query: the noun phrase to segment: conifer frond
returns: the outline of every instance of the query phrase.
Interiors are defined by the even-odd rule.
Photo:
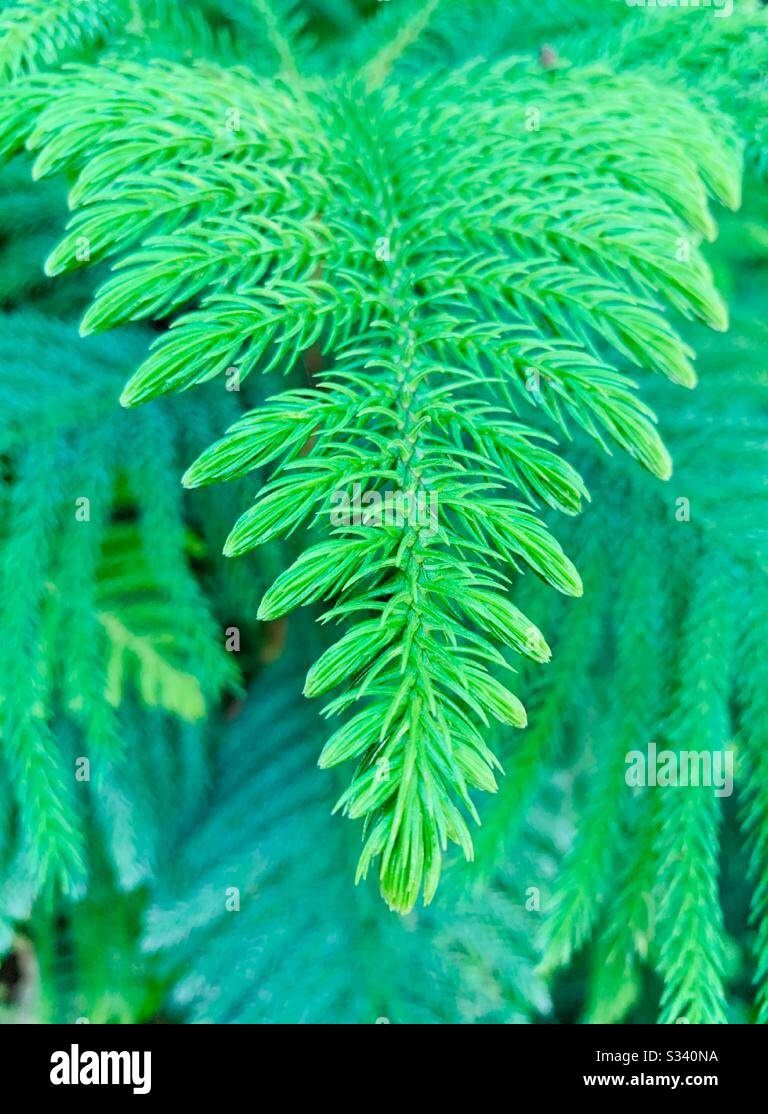
[[[739,657],[739,667],[742,678],[741,689],[743,736],[743,754],[741,758],[741,772],[746,781],[743,817],[745,831],[750,841],[751,859],[751,875],[754,886],[751,904],[751,921],[757,931],[754,946],[756,965],[755,981],[758,989],[758,1023],[768,1024],[768,866],[768,780],[766,768],[768,764],[768,743],[766,739],[766,727],[768,720],[766,677],[768,662],[764,641],[765,621],[768,614],[764,579],[756,587]]]
[[[685,85],[697,100],[716,101],[738,126],[746,140],[751,161],[763,175],[768,167],[768,130],[766,125],[768,93],[765,76],[768,63],[768,11],[762,0],[716,0],[711,4],[631,4],[623,0],[591,0],[590,4],[577,7],[558,0],[443,0],[427,30],[400,61],[402,77],[447,62],[458,65],[480,56],[490,59],[502,58],[511,52],[536,58],[540,66],[554,70],[602,61],[617,72],[628,68],[654,74],[664,87]],[[352,48],[363,56],[370,50],[370,30],[363,28]],[[410,5],[391,6],[391,16],[402,21]]]
[[[76,333],[29,310],[4,317],[0,346],[0,448],[6,469],[0,495],[3,518],[0,542],[2,644],[0,650],[0,747],[10,770],[11,814],[18,812],[17,842],[24,848],[33,887],[58,877],[71,887],[82,877],[84,862],[75,764],[66,765],[58,738],[61,716],[70,718],[82,737],[78,754],[96,766],[118,759],[120,730],[114,707],[130,692],[147,705],[163,707],[170,714],[198,715],[235,681],[233,658],[224,652],[224,639],[189,567],[185,526],[173,477],[181,437],[169,442],[168,421],[134,421],[114,406],[122,374],[136,354],[129,337],[99,340],[84,357]]]
[[[106,633],[110,646],[107,663],[106,696],[111,705],[120,706],[132,672],[136,674],[137,684],[143,703],[150,707],[159,706],[186,719],[199,719],[205,714],[206,704],[198,678],[177,661],[180,646],[184,650],[184,635],[179,633],[175,608],[158,590],[150,569],[146,568],[146,557],[139,534],[133,526],[114,525],[104,538],[98,573],[98,588],[96,597],[98,621]]]
[[[95,42],[128,6],[119,0],[20,0],[5,6],[0,14],[0,78],[4,82],[15,79],[37,69],[51,66],[69,52],[80,50]]]
[[[658,968],[664,979],[660,1022],[675,1023],[682,1017],[692,1024],[725,1022],[724,986],[725,946],[718,892],[719,802],[710,786],[692,787],[681,793],[679,784],[662,789],[660,830],[658,846]],[[694,587],[690,618],[682,630],[681,670],[687,681],[676,700],[665,737],[674,752],[722,754],[727,746],[729,721],[727,702],[733,642],[723,584],[716,574],[717,564],[705,551],[701,563],[701,579]]]
[[[577,837],[562,869],[546,919],[545,971],[562,966],[594,935],[588,1005],[582,1019],[602,1023],[622,1021],[648,990],[647,969],[656,968],[663,980],[662,1020],[714,1023],[751,1018],[749,1002],[732,998],[726,1009],[726,989],[740,963],[750,965],[747,945],[754,943],[759,1019],[765,987],[764,826],[760,681],[766,654],[759,640],[762,589],[768,552],[765,445],[768,434],[764,402],[768,334],[757,310],[766,273],[765,203],[752,200],[743,218],[725,224],[716,267],[733,299],[733,326],[727,337],[691,336],[699,355],[702,384],[695,405],[669,410],[668,435],[677,465],[672,491],[644,482],[642,475],[628,473],[620,486],[587,470],[591,488],[600,495],[583,520],[563,527],[570,548],[579,556],[588,586],[595,581],[590,546],[599,552],[615,548],[616,536],[627,536],[627,546],[598,574],[611,598],[600,634],[580,642],[588,673],[579,697],[563,715],[555,686],[562,681],[556,643],[551,691],[530,702],[533,722],[555,715],[569,744],[564,757],[580,771]],[[733,778],[704,787],[628,788],[624,763],[650,746],[679,757],[690,752],[712,762],[731,753]],[[723,926],[722,889],[738,885],[744,903],[751,901],[756,938],[739,941],[738,951]],[[752,854],[752,892],[745,886],[731,792],[735,794]],[[576,614],[553,618],[563,638],[574,637]],[[744,243],[743,221],[757,231]],[[494,809],[485,822],[494,830]]]
[[[593,752],[589,757],[596,773],[580,819],[579,836],[557,884],[555,908],[550,912],[546,968],[564,966],[589,936],[613,883],[613,852],[621,836],[627,804],[621,791],[627,753],[645,745],[655,729],[652,711],[660,699],[661,679],[658,654],[661,616],[656,608],[649,613],[648,601],[658,599],[662,593],[655,547],[656,535],[646,527],[654,508],[637,500],[634,505],[636,516],[627,529],[618,563],[625,573],[615,591],[613,604],[617,621],[613,649],[616,690],[605,722],[594,730]]]
[[[509,667],[506,649],[544,663],[551,654],[540,630],[509,600],[509,588],[525,565],[562,593],[580,595],[580,576],[534,510],[530,499],[576,511],[585,492],[579,478],[537,435],[580,426],[603,445],[617,444],[659,477],[669,477],[672,462],[626,368],[657,369],[678,384],[693,385],[691,353],[665,315],[669,307],[723,330],[728,319],[698,245],[715,234],[706,193],[738,205],[738,142],[676,90],[659,103],[652,81],[639,74],[616,76],[603,66],[548,75],[512,60],[400,84],[377,62],[367,75],[268,81],[246,71],[111,59],[108,66],[77,66],[27,79],[12,90],[3,116],[0,146],[12,152],[23,142],[36,154],[35,177],[66,172],[76,216],[47,265],[52,274],[78,266],[84,258],[117,258],[114,277],[101,288],[82,324],[85,334],[142,318],[175,319],[123,391],[126,406],[214,378],[228,369],[289,372],[302,351],[319,346],[328,363],[311,388],[283,393],[239,423],[185,474],[194,487],[271,463],[271,479],[231,532],[224,551],[234,555],[309,526],[319,539],[267,592],[259,615],[275,619],[299,604],[332,600],[325,622],[346,621],[348,631],[311,667],[304,691],[312,696],[340,689],[327,711],[354,713],[327,743],[323,766],[355,758],[359,766],[338,808],[366,822],[360,876],[377,860],[383,895],[400,912],[434,895],[449,840],[473,856],[464,812],[476,817],[472,789],[495,790],[498,763],[482,738],[489,719],[523,727],[524,708],[497,673]],[[380,528],[333,519],[334,502],[357,485],[371,495],[395,491],[412,505],[437,505],[435,526],[410,519]],[[530,405],[541,421],[530,426],[521,415]]]

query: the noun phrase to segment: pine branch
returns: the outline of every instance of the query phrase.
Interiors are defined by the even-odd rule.
[[[386,82],[401,55],[412,47],[428,26],[442,0],[424,0],[416,13],[409,16],[398,31],[365,65],[361,71],[362,78],[369,92],[379,88]]]
[[[115,804],[114,825],[126,828],[125,804],[113,790],[115,771],[122,763],[123,705],[133,699],[172,715],[197,717],[235,683],[234,659],[223,651],[224,637],[189,567],[188,538],[173,472],[178,469],[181,438],[176,423],[156,412],[132,419],[115,406],[119,385],[135,353],[130,336],[94,342],[85,358],[82,345],[70,328],[29,311],[4,317],[0,348],[3,370],[0,380],[0,447],[6,468],[0,493],[4,527],[0,533],[0,606],[6,638],[0,650],[0,747],[12,774],[2,808],[8,824],[8,854],[3,872],[17,883],[21,873],[32,895],[53,881],[69,892],[79,892],[85,878],[85,802],[90,796]],[[71,746],[64,746],[65,723],[76,729]],[[82,778],[79,765],[86,757],[90,766]],[[115,521],[136,515],[137,523]]]
[[[768,798],[766,772],[768,753],[765,736],[767,719],[765,706],[766,700],[765,674],[768,661],[761,632],[765,629],[761,620],[766,614],[765,582],[762,578],[756,582],[739,655],[743,707],[741,713],[744,754],[739,767],[747,781],[743,812],[743,825],[750,844],[750,873],[755,885],[751,902],[751,920],[757,931],[754,946],[756,961],[755,981],[757,986],[758,1023],[765,1024],[768,1019],[768,870]]]
[[[13,96],[4,117],[3,145],[13,149],[27,134],[38,177],[60,170],[77,177],[69,199],[82,210],[48,265],[52,273],[73,264],[73,244],[84,236],[96,258],[120,254],[119,272],[99,293],[83,325],[86,333],[143,316],[166,318],[192,298],[196,303],[158,341],[123,393],[126,405],[210,379],[230,368],[289,371],[301,352],[319,344],[334,362],[300,398],[288,391],[236,427],[194,465],[185,480],[192,487],[272,462],[272,477],[231,533],[224,550],[232,555],[309,526],[322,531],[335,496],[354,487],[438,501],[436,529],[411,521],[380,529],[343,523],[306,551],[265,596],[259,615],[274,619],[301,603],[333,599],[325,620],[351,624],[307,674],[308,696],[341,689],[328,712],[355,711],[322,752],[323,766],[355,757],[360,765],[338,807],[366,823],[360,876],[377,860],[383,896],[401,912],[434,895],[448,841],[473,854],[464,812],[477,816],[470,790],[495,790],[498,764],[481,735],[490,718],[522,727],[523,706],[496,674],[509,666],[503,648],[544,663],[551,654],[539,630],[508,600],[509,577],[526,564],[561,592],[579,595],[582,582],[556,541],[527,505],[530,483],[514,484],[521,472],[535,472],[545,502],[577,508],[584,487],[553,453],[527,450],[537,430],[515,422],[518,465],[508,474],[490,449],[499,405],[514,413],[530,404],[562,427],[573,421],[602,442],[613,440],[657,474],[667,477],[671,466],[649,411],[620,367],[626,358],[691,384],[690,352],[661,315],[662,303],[723,329],[727,317],[696,243],[713,232],[705,191],[737,205],[737,146],[674,90],[660,105],[648,80],[594,69],[551,77],[508,63],[425,79],[407,88],[389,82],[367,92],[349,79],[307,81],[290,88],[237,71],[111,61],[109,69],[81,67],[28,80]],[[238,269],[243,256],[256,264],[251,273]],[[674,257],[682,239],[686,262]],[[531,369],[542,381],[530,390]]]
[[[37,69],[51,66],[67,53],[82,49],[95,42],[108,28],[116,26],[125,6],[118,0],[22,0],[17,3],[6,5],[0,17],[0,76],[5,81],[16,79]]]
[[[545,970],[566,964],[588,938],[612,887],[615,849],[622,836],[622,826],[630,792],[625,781],[627,753],[645,749],[654,732],[654,722],[650,710],[659,702],[661,678],[659,664],[661,614],[648,615],[648,601],[661,598],[661,585],[655,559],[658,537],[649,527],[648,505],[641,498],[632,503],[626,541],[622,546],[618,564],[622,577],[614,601],[619,625],[612,652],[616,690],[607,722],[597,728],[595,749],[585,776],[589,779],[589,793],[579,820],[576,842],[564,864],[558,884],[556,901],[547,923],[548,944],[544,959]]]
[[[658,837],[658,820],[654,802],[647,795],[632,812],[634,822],[630,826],[632,841],[627,850],[627,858],[615,896],[609,907],[603,928],[595,944],[590,998],[584,1017],[586,1024],[615,1024],[622,1021],[639,996],[642,988],[642,977],[638,963],[646,962],[653,939],[655,906],[652,896],[655,879],[654,845]]]

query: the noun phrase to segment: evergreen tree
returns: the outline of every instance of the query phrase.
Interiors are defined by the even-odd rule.
[[[18,956],[37,955],[44,1017],[134,1020],[166,1008],[189,1020],[518,1021],[543,1017],[575,993],[574,1020],[632,1020],[662,979],[660,1021],[766,1020],[766,812],[760,582],[765,572],[764,335],[756,294],[768,253],[764,205],[767,14],[745,1],[726,19],[702,10],[645,10],[606,0],[574,15],[564,3],[392,3],[375,13],[349,1],[172,4],[166,0],[25,0],[0,14],[0,142],[9,207],[0,227],[5,268],[1,444],[3,464],[0,843],[0,931]],[[736,807],[707,788],[631,790],[625,757],[653,741],[674,753],[737,754]],[[721,883],[719,868],[742,834],[751,849],[751,897],[734,853]],[[354,838],[327,814],[335,809],[362,823],[362,855],[349,867]],[[88,941],[110,924],[114,962],[91,961]],[[743,152],[748,166],[744,215],[713,217],[710,201],[739,208]],[[373,871],[392,914],[350,884]],[[308,697],[331,697],[321,721]],[[55,243],[65,200],[73,215]],[[474,865],[445,854],[452,842]],[[345,786],[334,768],[354,763]]]

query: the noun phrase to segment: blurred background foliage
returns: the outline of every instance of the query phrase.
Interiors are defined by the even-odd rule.
[[[178,481],[184,469],[261,390],[250,378],[239,395],[213,386],[133,412],[119,409],[116,397],[147,342],[143,328],[80,341],[76,328],[98,274],[47,280],[41,268],[64,224],[64,190],[54,181],[32,185],[24,158],[0,174],[0,463],[0,723],[6,756],[0,776],[0,1017],[5,1021],[426,1022],[628,1022],[689,1019],[756,1023],[768,1020],[768,607],[768,359],[765,284],[768,267],[768,20],[762,5],[745,0],[725,19],[708,10],[644,9],[613,0],[577,5],[562,0],[442,0],[419,35],[408,37],[416,5],[339,0],[293,3],[145,0],[131,5],[103,4],[101,20],[52,37],[44,58],[10,53],[0,31],[0,68],[8,81],[21,68],[118,50],[173,58],[203,56],[270,71],[276,62],[264,22],[278,9],[306,67],[360,62],[406,28],[398,68],[405,82],[427,69],[513,53],[536,56],[545,67],[589,63],[657,70],[660,94],[673,81],[737,119],[747,148],[743,209],[719,216],[720,236],[707,253],[731,308],[731,330],[720,336],[690,325],[700,384],[689,396],[655,380],[644,383],[676,465],[668,484],[576,437],[593,503],[582,516],[557,523],[558,535],[584,576],[584,599],[563,599],[524,578],[525,611],[552,635],[553,663],[521,672],[530,728],[497,743],[507,775],[482,810],[473,866],[453,858],[435,903],[402,919],[385,910],[372,883],[352,886],[359,834],[330,815],[340,787],[315,768],[324,730],[298,683],[323,635],[308,621],[256,624],[257,601],[277,566],[277,553],[223,561],[220,546],[245,496],[234,485],[185,494]],[[649,743],[734,750],[736,794],[629,794],[623,783],[625,753]],[[49,856],[50,838],[19,838],[30,826],[54,830],[61,861]],[[44,757],[34,781],[25,777],[25,747]],[[91,762],[88,781],[64,776],[84,754]],[[239,652],[224,649],[236,627]]]

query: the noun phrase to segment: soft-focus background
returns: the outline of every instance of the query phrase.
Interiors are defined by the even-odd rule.
[[[474,57],[531,56],[542,63],[656,68],[659,92],[675,81],[735,117],[746,144],[745,204],[738,214],[717,213],[720,237],[706,252],[731,309],[731,330],[722,335],[689,326],[701,384],[689,394],[654,380],[643,384],[676,464],[666,485],[578,437],[578,459],[593,498],[583,516],[557,522],[557,534],[585,577],[585,597],[565,600],[526,577],[525,610],[552,636],[553,664],[523,671],[519,688],[529,710],[529,730],[497,739],[506,775],[482,808],[474,865],[453,853],[435,903],[402,918],[386,910],[372,881],[353,886],[359,830],[331,813],[340,785],[315,765],[324,736],[315,705],[300,698],[301,680],[323,635],[308,617],[264,625],[254,619],[260,595],[283,563],[278,549],[226,562],[219,554],[230,525],[252,496],[247,482],[184,494],[178,480],[185,468],[263,388],[249,381],[240,396],[210,386],[127,413],[116,404],[121,388],[146,348],[147,330],[137,328],[81,341],[76,328],[100,275],[97,270],[49,281],[41,268],[66,223],[65,187],[54,178],[32,184],[29,159],[16,159],[0,172],[0,756],[0,1018],[5,1021],[424,1022],[633,1022],[658,1020],[664,975],[677,963],[704,981],[723,938],[723,1007],[730,1022],[765,1021],[768,968],[768,656],[768,455],[768,200],[768,20],[760,3],[736,3],[733,12],[644,8],[614,0],[446,1],[398,63],[404,79]],[[712,802],[720,813],[719,845],[691,843],[686,875],[677,874],[657,796],[620,794],[625,753],[650,741],[733,747],[737,762],[736,794]],[[260,5],[222,0],[136,4],[134,22],[53,57],[53,64],[118,48],[141,56],[202,57],[271,70]],[[33,883],[17,833],[12,783],[24,762],[2,749],[2,716],[19,708],[26,745],[46,754],[61,797],[39,811],[81,863],[69,890]],[[308,0],[290,6],[305,65],[319,70],[353,64],[412,12],[410,1]],[[64,777],[84,750],[101,755],[86,780]],[[88,499],[89,530],[70,513],[78,498]],[[240,648],[228,653],[225,633],[237,628]]]

